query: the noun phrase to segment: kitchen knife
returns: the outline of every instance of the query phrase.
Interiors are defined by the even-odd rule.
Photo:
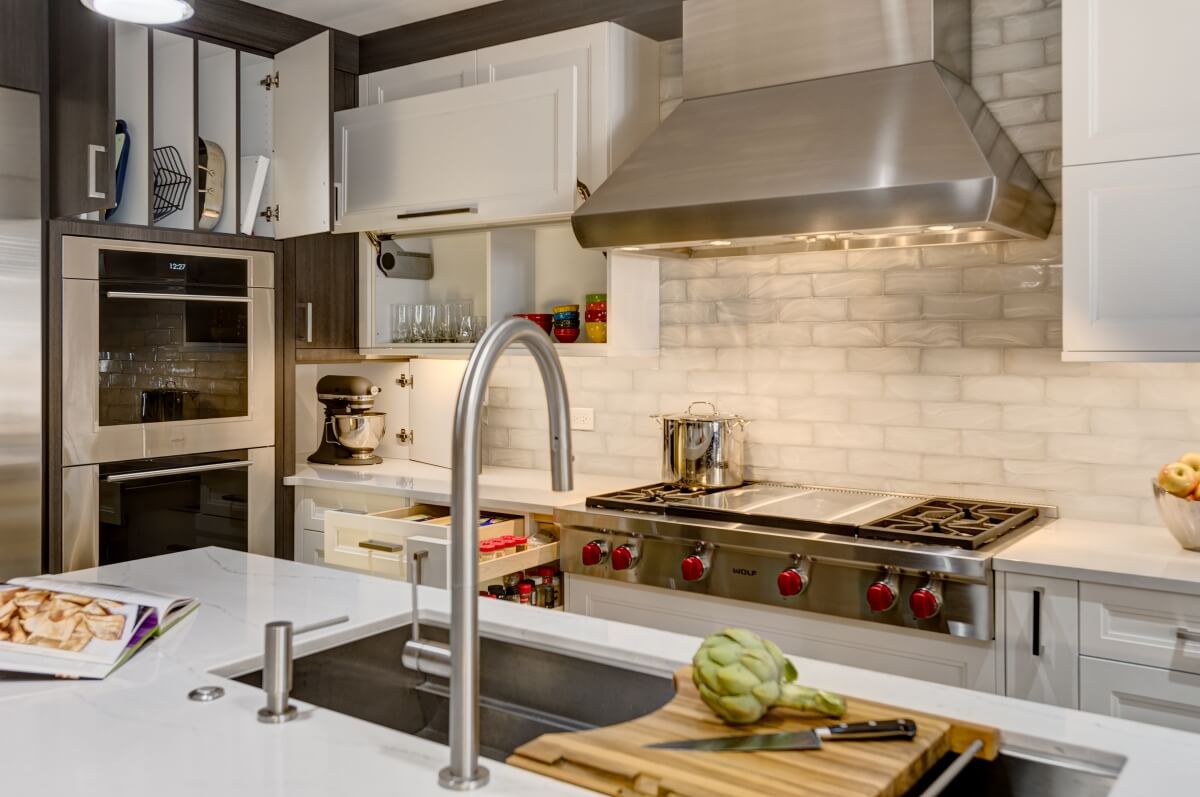
[[[808,750],[822,748],[822,741],[864,741],[873,740],[912,739],[917,733],[916,723],[908,718],[835,725],[794,732],[784,732],[665,742],[647,745],[648,748],[676,750],[723,751],[742,752]]]

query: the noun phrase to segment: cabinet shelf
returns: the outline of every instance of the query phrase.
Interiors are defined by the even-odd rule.
[[[530,548],[523,552],[511,554],[495,559],[480,563],[478,569],[479,582],[483,583],[501,578],[507,575],[556,561],[559,557],[559,542],[552,542]]]

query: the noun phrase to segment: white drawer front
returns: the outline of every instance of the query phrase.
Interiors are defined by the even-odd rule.
[[[330,510],[361,514],[367,514],[411,506],[411,500],[395,496],[363,492],[350,492],[316,488],[305,488],[299,495],[297,516],[302,528],[314,531],[325,531],[325,513]]]
[[[442,507],[418,504],[413,506],[372,515],[361,515],[337,511],[328,511],[325,516],[325,560],[330,564],[399,579],[406,579],[407,539],[414,536],[446,538],[450,527],[404,519],[412,516],[426,514],[436,517],[446,515],[449,511]]]
[[[1200,675],[1200,597],[1083,583],[1080,587],[1080,648],[1083,655],[1153,666]]]
[[[1163,669],[1111,661],[1083,656],[1080,660],[1081,692],[1081,710],[1187,731],[1200,733],[1200,676]]]

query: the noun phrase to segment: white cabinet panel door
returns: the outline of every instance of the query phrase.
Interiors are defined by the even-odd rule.
[[[1078,681],[1078,582],[1006,573],[1004,594],[1006,690],[1007,696],[1071,708],[1079,706]]]
[[[997,659],[994,644],[892,627],[722,599],[574,575],[566,575],[566,611],[700,637],[729,626],[749,628],[775,641],[785,653],[987,692],[997,691]]]
[[[1095,584],[1081,583],[1080,588],[1080,650],[1082,655],[1110,659],[1187,672],[1200,676],[1200,597],[1196,596]]]
[[[460,388],[467,364],[467,360],[433,359],[418,358],[410,362],[413,383],[409,412],[413,437],[409,449],[409,459],[449,469],[452,464],[453,422]]]
[[[476,84],[476,52],[470,51],[363,75],[359,80],[360,93],[359,106],[366,106],[470,86]]]
[[[1187,731],[1200,733],[1200,676],[1168,670],[1094,658],[1085,656],[1080,659],[1081,710]]]
[[[1196,46],[1195,35],[1200,26],[1200,4],[1190,0],[1073,0],[1063,3],[1063,93],[1064,163],[1072,165],[1200,153],[1200,111],[1195,80],[1200,71],[1200,47]]]
[[[1200,318],[1200,265],[1193,242],[1200,215],[1200,155],[1071,167],[1064,169],[1064,310],[1063,345],[1068,358],[1085,359],[1088,353],[1175,353],[1200,351],[1200,340],[1192,332]],[[1176,354],[1173,359],[1190,359]]]
[[[340,231],[414,232],[541,217],[564,217],[574,209],[576,196],[575,99],[576,70],[567,68],[494,83],[416,97],[336,113],[337,157],[335,180],[341,184]]]
[[[274,159],[270,166],[273,174],[273,194],[279,209],[275,225],[275,237],[280,239],[329,231],[331,202],[330,181],[330,161],[331,155],[329,118],[332,96],[332,36],[326,31],[275,55],[274,67],[279,76],[279,85],[272,88],[273,116],[272,124]]]
[[[607,37],[608,23],[599,24],[558,32],[484,49],[477,52],[478,83],[487,83],[567,67],[575,67],[577,76],[577,113],[578,179],[591,188],[595,188],[609,173],[608,99],[606,88],[609,75]]]

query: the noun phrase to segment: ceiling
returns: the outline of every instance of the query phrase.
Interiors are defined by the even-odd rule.
[[[248,0],[248,2],[356,35],[362,35],[490,3],[497,0],[333,0]]]

